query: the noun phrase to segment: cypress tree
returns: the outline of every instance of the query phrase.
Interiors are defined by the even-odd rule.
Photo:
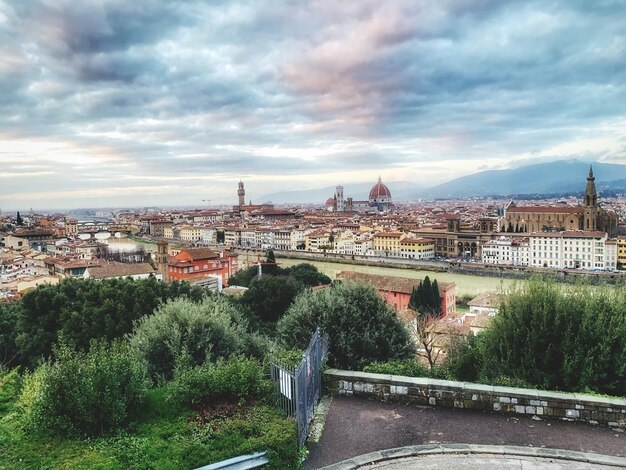
[[[432,285],[432,295],[433,297],[432,312],[437,316],[441,315],[442,311],[441,304],[441,298],[440,296],[438,284],[436,279],[434,279]]]

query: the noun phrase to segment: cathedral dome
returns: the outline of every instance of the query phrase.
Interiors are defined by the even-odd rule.
[[[391,198],[391,194],[389,189],[386,185],[381,182],[380,176],[376,185],[374,185],[370,191],[369,196],[370,201],[376,200],[382,198]]]
[[[325,204],[326,207],[334,207],[336,205],[336,201],[335,199],[331,197],[332,198],[328,198]]]

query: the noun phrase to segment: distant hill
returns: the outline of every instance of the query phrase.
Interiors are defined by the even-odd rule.
[[[531,194],[578,193],[584,192],[589,164],[576,160],[566,160],[540,164],[530,165],[518,168],[505,170],[488,170],[455,179],[439,185],[413,193],[412,198],[447,198],[496,195]],[[626,189],[626,165],[600,163],[592,163],[597,189]]]
[[[276,204],[294,203],[298,204],[313,203],[324,204],[328,198],[333,197],[337,185],[316,189],[296,191],[284,191],[267,194],[260,197],[258,201],[271,201]],[[409,182],[387,182],[383,181],[389,188],[392,194],[393,200],[405,200],[410,199],[416,190],[416,184]],[[375,185],[375,181],[366,183],[361,183],[342,185],[344,188],[344,198],[352,197],[355,200],[364,200],[368,198],[370,189]]]
[[[423,190],[412,182],[386,182],[391,191],[393,200],[397,201],[416,200],[422,198],[446,198],[544,194],[578,194],[584,191],[590,163],[574,160],[562,160],[548,163],[537,164],[506,170],[487,170],[455,179]],[[295,203],[316,203],[321,204],[334,195],[335,186],[328,186],[320,189],[285,191],[272,193],[261,196],[258,201],[271,201],[276,204]],[[618,190],[626,191],[626,165],[612,164],[592,162],[598,191],[614,192]],[[360,200],[366,200],[374,182],[344,185],[344,196]]]

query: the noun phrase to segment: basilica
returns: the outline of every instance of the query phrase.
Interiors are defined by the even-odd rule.
[[[343,190],[343,186],[337,186],[333,197],[328,199],[326,203],[327,209],[334,212],[369,212],[374,211],[385,212],[391,209],[393,206],[390,189],[382,182],[380,176],[377,183],[370,190],[368,200],[361,201],[355,200],[352,197],[344,198]]]
[[[604,210],[599,204],[592,167],[590,167],[582,204],[575,206],[568,205],[554,206],[527,206],[519,207],[513,201],[509,203],[500,222],[500,232],[529,233],[547,231],[570,231],[575,230],[607,232],[612,237],[617,230],[618,216],[614,212]]]

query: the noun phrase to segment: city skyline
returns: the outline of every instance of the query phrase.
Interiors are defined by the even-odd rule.
[[[201,205],[204,198],[216,204],[232,203],[235,182],[244,178],[248,192],[259,197],[276,190],[308,189],[376,180],[380,173],[386,183],[409,180],[426,187],[481,170],[576,158],[590,162],[625,163],[625,93],[626,6],[611,2],[492,2],[488,1],[410,2],[276,2],[270,12],[259,2],[134,2],[106,0],[75,3],[69,1],[0,3],[0,87],[3,112],[0,116],[1,209]]]

